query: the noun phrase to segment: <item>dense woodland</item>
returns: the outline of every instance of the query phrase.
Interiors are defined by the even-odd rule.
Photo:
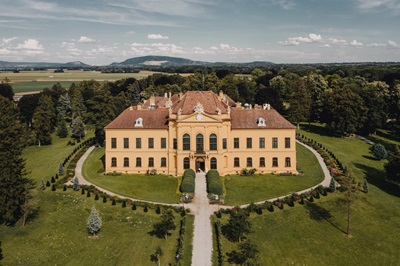
[[[0,223],[14,223],[23,213],[23,203],[28,196],[30,183],[25,177],[21,151],[25,145],[51,145],[51,134],[56,131],[60,137],[67,137],[70,133],[78,142],[84,137],[87,125],[94,129],[97,142],[102,145],[104,141],[104,127],[126,108],[131,105],[135,105],[151,96],[162,96],[167,92],[175,93],[200,90],[211,90],[217,93],[221,90],[237,102],[256,104],[268,103],[293,123],[304,122],[323,122],[332,134],[340,137],[355,133],[372,134],[379,128],[393,127],[400,128],[400,67],[396,65],[372,66],[366,65],[358,66],[348,65],[310,66],[301,66],[247,69],[234,67],[193,69],[195,74],[184,76],[173,74],[155,74],[139,80],[131,78],[110,82],[100,83],[94,80],[82,81],[64,89],[59,83],[50,88],[45,88],[41,93],[22,97],[18,103],[13,103],[13,86],[6,80],[1,82],[0,87],[1,128],[0,133],[2,157],[10,160],[2,160],[1,170],[10,182],[1,182],[0,202],[10,202],[11,206],[2,206]],[[252,73],[248,75],[234,75],[248,72]],[[178,72],[176,68],[164,70]],[[14,186],[14,180],[21,186]]]

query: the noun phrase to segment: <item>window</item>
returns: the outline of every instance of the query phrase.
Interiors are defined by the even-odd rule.
[[[265,158],[264,157],[260,157],[259,163],[259,167],[265,167]]]
[[[189,169],[190,167],[190,161],[188,157],[185,157],[183,160],[184,169]]]
[[[153,149],[154,147],[154,138],[148,138],[148,147],[149,149]]]
[[[209,139],[210,143],[210,148],[208,149],[213,150],[217,150],[217,136],[215,134],[211,134],[210,137],[210,141]]]
[[[237,149],[239,148],[239,138],[234,138],[234,148]]]
[[[253,148],[252,147],[252,138],[247,138],[246,141],[246,147],[249,149]]]
[[[137,157],[136,160],[136,167],[141,167],[142,165],[142,161],[140,157]]]
[[[111,167],[116,167],[117,165],[117,158],[116,157],[112,157],[111,160]]]
[[[252,167],[252,158],[251,157],[247,157],[246,167]]]
[[[154,167],[154,158],[152,157],[151,156],[148,160],[148,167]]]
[[[184,134],[183,137],[183,150],[190,150],[190,135],[188,134]]]
[[[240,162],[238,157],[235,157],[234,160],[234,167],[240,167]]]
[[[126,157],[124,159],[124,167],[129,167],[129,159],[130,158]]]
[[[141,149],[141,138],[136,138],[136,149]]]
[[[291,138],[287,137],[285,139],[285,148],[290,148],[291,144],[290,146],[290,139]]]
[[[129,138],[124,138],[124,148],[127,149],[129,148]]]
[[[258,121],[256,122],[258,122],[258,126],[266,126],[265,121],[265,119],[260,117],[259,119],[258,117]]]
[[[261,137],[260,139],[259,137],[259,147],[260,149],[264,149],[265,147],[265,138]]]
[[[163,157],[161,159],[161,167],[166,167],[166,159],[167,158]]]
[[[274,167],[278,167],[278,158],[277,157],[273,157],[272,160],[272,166]]]
[[[175,137],[173,140],[173,149],[175,149],[176,151],[177,147],[177,140]]]
[[[199,151],[202,152],[204,151],[204,139],[202,134],[198,134],[196,137],[196,151],[199,152]]]
[[[165,149],[166,147],[166,138],[161,138],[161,149]]]
[[[111,148],[115,149],[116,147],[117,149],[117,143],[116,138],[111,138]]]
[[[213,169],[217,169],[217,159],[214,157],[213,156],[210,160],[210,168]]]
[[[135,123],[135,127],[143,127],[143,119],[141,118],[137,118],[139,119],[136,119]]]
[[[286,157],[285,160],[285,167],[291,167],[291,158],[290,157]]]
[[[272,148],[278,148],[278,138],[277,137],[273,137],[272,140]]]
[[[223,149],[227,149],[227,140],[228,139],[224,138],[223,137],[222,144]]]

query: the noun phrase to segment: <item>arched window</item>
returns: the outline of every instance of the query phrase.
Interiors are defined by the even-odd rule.
[[[252,167],[253,166],[252,162],[252,158],[251,157],[247,157],[247,160],[246,167]]]
[[[196,139],[196,151],[197,153],[201,152],[201,154],[204,150],[204,139],[202,134],[197,134]]]
[[[148,167],[154,167],[154,158],[152,157],[150,157],[148,161]]]
[[[137,157],[136,160],[136,167],[141,167],[142,166],[142,162],[141,157]]]
[[[217,138],[216,134],[211,134],[210,136],[209,143],[209,147],[210,145],[209,149],[212,150],[217,150]]]
[[[214,157],[213,156],[210,160],[210,168],[213,169],[217,169],[217,159]]]
[[[260,157],[259,166],[260,167],[265,167],[265,158],[264,157]]]
[[[135,127],[143,127],[143,118],[140,118],[136,119],[135,123]]]
[[[278,167],[278,158],[277,157],[273,157],[272,160],[272,166],[274,167]]]
[[[124,157],[124,167],[129,167],[129,158],[128,157]]]
[[[285,160],[285,167],[291,167],[291,158],[290,157],[286,157]]]
[[[112,157],[111,160],[111,167],[116,167],[117,165],[117,158],[116,157]]]
[[[190,150],[190,135],[188,134],[184,134],[183,137],[183,150]]]
[[[184,169],[190,169],[190,159],[187,157],[186,157],[183,159],[183,163]]]

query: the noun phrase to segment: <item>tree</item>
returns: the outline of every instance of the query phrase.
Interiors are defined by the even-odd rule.
[[[1,96],[0,97],[0,169],[0,224],[12,225],[15,224],[24,213],[24,205],[26,201],[25,195],[34,183],[30,179],[26,178],[25,165],[25,161],[22,157],[22,151],[26,145],[26,133],[24,125],[20,122],[19,118],[18,111],[13,102]]]
[[[153,225],[153,234],[160,238],[162,237],[166,239],[167,239],[170,230],[175,230],[176,226],[174,223],[174,216],[171,210],[164,210],[162,214],[161,215],[161,221]]]
[[[87,224],[88,227],[87,227],[89,234],[93,235],[95,236],[100,230],[102,226],[102,221],[97,211],[94,206],[93,206],[91,210],[91,213],[88,219]]]
[[[80,116],[78,116],[72,121],[71,128],[71,133],[72,137],[81,140],[83,136],[84,137],[86,133],[85,126],[85,125],[82,120]]]
[[[341,191],[342,195],[338,200],[338,202],[347,208],[347,225],[346,234],[349,238],[351,235],[351,207],[354,203],[356,199],[357,185],[357,183],[354,177],[348,172],[347,174],[342,181],[341,186]]]
[[[289,97],[289,106],[288,110],[289,118],[292,122],[296,122],[299,129],[299,122],[304,121],[308,121],[310,117],[311,107],[312,99],[311,101],[311,96],[305,85],[304,80],[298,79],[295,84],[297,85],[291,93]]]
[[[334,178],[332,177],[330,181],[330,183],[329,188],[330,192],[335,192],[336,190],[336,183]]]
[[[328,91],[326,94],[326,101],[324,113],[323,117],[321,118],[322,122],[325,122],[328,129],[333,130],[337,134],[342,136],[347,135],[354,133],[363,126],[365,120],[365,116],[366,110],[363,99],[359,95],[353,91],[351,86],[345,84],[345,86],[334,91]]]
[[[50,96],[42,95],[39,99],[38,106],[37,106],[33,115],[33,128],[39,147],[42,144],[51,144],[51,132],[53,131],[52,122],[55,119],[56,115],[53,103]]]
[[[1,245],[2,243],[0,239],[0,260],[4,259],[3,258],[2,249]]]
[[[313,73],[303,77],[302,79],[303,79],[305,87],[309,90],[311,97],[310,121],[321,121],[321,117],[323,113],[324,101],[324,94],[328,87],[328,84],[324,78],[324,77],[318,74]]]
[[[60,176],[64,175],[64,166],[62,162],[60,162],[59,167],[59,174]]]
[[[64,117],[60,117],[58,124],[57,131],[57,135],[61,138],[66,138],[68,135],[68,131]]]
[[[80,189],[80,185],[79,180],[77,176],[75,176],[73,182],[73,188],[76,192],[77,191]]]
[[[10,85],[10,81],[6,78],[0,82],[0,96],[2,96],[10,100],[14,100],[13,99],[14,94],[12,86]]]
[[[392,181],[396,182],[400,182],[400,151],[399,146],[397,146],[395,151],[388,159],[388,161],[384,166],[386,173],[387,178]]]
[[[369,192],[369,188],[367,179],[366,178],[364,179],[363,188],[365,193],[368,193]]]
[[[155,262],[157,262],[157,265],[160,266],[161,262],[161,256],[163,255],[163,251],[162,251],[161,247],[157,247],[157,248],[154,254],[150,255],[150,261]]]
[[[243,210],[237,207],[236,209],[231,212],[229,220],[227,224],[223,226],[222,230],[227,237],[229,239],[232,241],[241,242],[242,238],[247,234],[251,232],[252,225],[246,212]]]
[[[56,108],[59,114],[64,117],[69,117],[71,113],[71,103],[69,95],[66,93],[59,97],[57,105],[57,108]]]
[[[373,144],[370,149],[372,153],[377,160],[381,160],[387,157],[388,154],[385,148],[382,144],[376,143],[378,144]]]
[[[259,252],[256,245],[249,240],[238,245],[239,251],[240,252],[234,251],[227,253],[229,263],[233,263],[243,265],[247,262],[249,261],[253,261],[256,257],[257,253],[259,253]],[[252,265],[254,264],[249,264]]]
[[[81,92],[80,88],[76,87],[73,83],[68,91],[68,94],[70,99],[70,103],[72,115],[71,119],[73,119],[78,116],[79,116],[83,117],[86,111],[86,108],[84,104],[84,99]]]

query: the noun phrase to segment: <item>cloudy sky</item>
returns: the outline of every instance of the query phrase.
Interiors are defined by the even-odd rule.
[[[0,25],[0,61],[66,62],[79,60],[89,64],[108,64],[143,55],[164,55],[188,58],[193,60],[234,62],[271,61],[277,63],[361,62],[370,61],[400,61],[400,0],[82,0],[1,0]]]

